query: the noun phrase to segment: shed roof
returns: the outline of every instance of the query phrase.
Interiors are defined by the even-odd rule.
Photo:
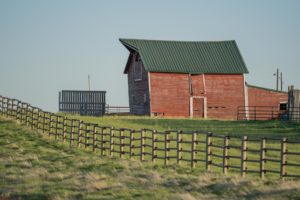
[[[246,82],[246,84],[245,82],[246,86],[254,88],[259,89],[270,91],[272,92],[283,93],[287,94],[289,92],[283,91],[281,91],[277,90],[264,87],[257,86],[249,84]]]
[[[138,52],[140,55],[145,68],[148,72],[161,72],[182,73],[201,74],[205,73],[210,74],[235,74],[248,73],[248,70],[244,61],[234,40],[226,41],[176,41],[154,40],[128,39],[120,39],[120,42],[131,52]],[[128,62],[124,72],[127,73],[128,66]]]

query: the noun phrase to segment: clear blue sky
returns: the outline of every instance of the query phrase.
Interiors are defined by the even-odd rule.
[[[92,90],[107,90],[107,102],[111,105],[128,105],[127,77],[122,73],[127,60],[128,52],[118,41],[119,37],[128,38],[179,40],[199,41],[208,40],[236,40],[242,55],[250,72],[246,77],[248,82],[255,85],[271,88],[275,88],[275,78],[273,74],[278,66],[283,73],[284,77],[284,90],[292,84],[300,89],[300,0],[251,0],[247,1],[235,0],[218,1],[214,0],[201,1],[197,0],[178,1],[172,0],[156,0],[146,1],[136,0],[120,1],[115,0],[100,1],[54,0],[49,1],[31,0],[24,1],[0,0],[0,94],[17,98],[49,111],[58,111],[58,91],[65,89],[88,89],[87,78],[91,74]]]

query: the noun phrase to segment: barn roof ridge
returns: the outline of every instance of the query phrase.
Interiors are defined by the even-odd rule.
[[[171,40],[155,39],[142,39],[134,38],[136,39],[128,38],[119,38],[119,41],[122,42],[126,42],[126,40],[132,40],[130,41],[134,40],[139,41],[158,42],[171,42],[186,43],[184,42],[191,43],[210,43],[217,42],[215,43],[220,42],[232,42],[236,40],[231,39],[233,40],[209,40],[203,41],[199,40],[195,41],[189,40]]]
[[[119,41],[131,52],[138,52],[140,55],[146,71],[153,72],[189,73],[198,74],[206,73],[233,74],[241,74],[248,73],[248,70],[240,52],[238,48],[235,40],[211,41],[184,41],[166,40],[130,39],[120,38]],[[128,62],[123,73],[127,73],[128,66]]]

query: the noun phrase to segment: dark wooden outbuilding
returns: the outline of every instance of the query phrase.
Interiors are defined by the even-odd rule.
[[[101,116],[105,114],[106,96],[106,91],[87,91],[67,90],[62,90],[59,94],[59,112],[68,113],[72,113],[72,114],[76,113],[81,115],[96,116]]]

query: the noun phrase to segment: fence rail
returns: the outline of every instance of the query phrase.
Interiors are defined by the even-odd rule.
[[[283,120],[300,121],[300,107],[291,107],[286,110],[280,110],[279,107],[275,106],[239,106],[237,110],[237,120]]]
[[[299,178],[300,174],[299,146],[300,141],[290,141],[286,138],[279,139],[265,138],[234,137],[227,135],[220,135],[213,133],[199,130],[197,131],[188,131],[174,130],[160,131],[148,129],[135,130],[131,129],[102,126],[98,124],[89,123],[76,119],[71,119],[61,115],[44,111],[27,103],[22,102],[16,99],[0,96],[0,114],[5,117],[16,120],[21,124],[40,131],[48,136],[71,146],[81,147],[95,151],[100,152],[100,155],[113,157],[117,156],[121,158],[136,159],[143,161],[161,162],[165,165],[180,164],[185,164],[189,165],[193,168],[198,167],[202,167],[209,171],[220,171],[224,173],[233,172],[239,172],[241,176],[245,176],[250,173],[257,174],[262,178],[269,174],[276,174],[282,178],[290,177]]]
[[[106,113],[104,114],[120,114],[118,115],[123,114],[130,114],[130,108],[126,106],[113,106],[107,105],[105,108]]]

